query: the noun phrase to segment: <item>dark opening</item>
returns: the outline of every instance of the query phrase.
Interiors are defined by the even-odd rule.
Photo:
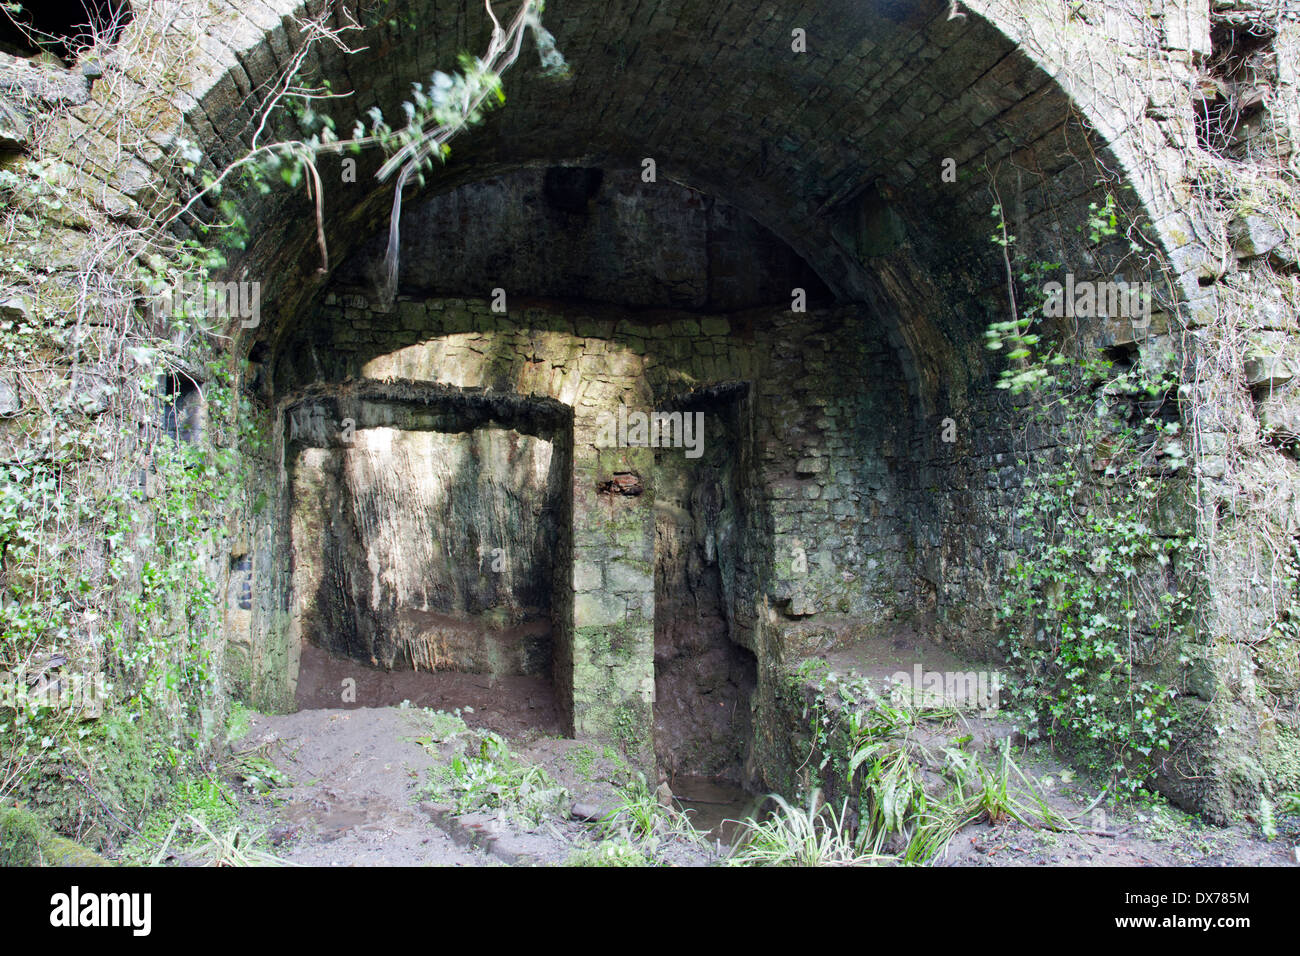
[[[551,207],[572,213],[580,213],[586,211],[590,202],[596,195],[603,180],[603,171],[599,168],[573,167],[551,167],[546,170],[543,182],[543,194]]]
[[[704,438],[697,448],[661,447],[656,453],[655,677],[654,735],[657,759],[675,794],[697,790],[702,779],[735,787],[742,786],[752,733],[750,700],[758,679],[756,656],[739,642],[745,638],[737,626],[735,610],[745,548],[745,451],[742,447],[742,393],[735,391],[682,401],[672,410],[695,416]]]
[[[197,383],[181,372],[171,372],[163,377],[160,387],[162,432],[175,441],[191,443],[200,437],[202,432],[202,397]]]
[[[1256,25],[1218,23],[1211,31],[1212,52],[1196,104],[1195,122],[1198,142],[1205,149],[1240,159],[1251,135],[1257,128],[1266,111],[1267,93],[1277,84],[1276,61],[1272,48],[1275,36],[1272,30]]]
[[[44,52],[51,53],[70,65],[82,50],[100,43],[116,43],[125,27],[134,18],[129,0],[24,0],[16,5],[0,5],[0,50],[15,56],[28,57]]]

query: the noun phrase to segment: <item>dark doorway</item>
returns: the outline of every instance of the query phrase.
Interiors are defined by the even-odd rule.
[[[746,465],[743,389],[734,388],[696,395],[675,403],[671,411],[692,417],[683,425],[697,447],[661,447],[656,453],[655,698],[655,746],[660,769],[675,790],[690,785],[682,778],[705,778],[733,785],[742,785],[752,732],[750,701],[756,682],[756,656],[741,644],[735,617],[746,528],[744,488]]]

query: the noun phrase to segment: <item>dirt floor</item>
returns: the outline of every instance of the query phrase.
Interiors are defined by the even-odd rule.
[[[442,719],[418,708],[382,707],[353,710],[315,709],[282,716],[253,715],[249,731],[234,749],[265,753],[285,775],[284,785],[249,805],[250,822],[267,831],[270,852],[291,864],[318,866],[397,865],[556,865],[577,861],[601,839],[594,822],[618,804],[616,786],[623,782],[617,762],[575,741],[529,733],[510,739],[520,763],[542,767],[568,791],[569,820],[558,814],[532,826],[493,812],[455,813],[448,803],[431,797],[427,789],[430,771],[458,751],[430,728]],[[1255,827],[1212,828],[1167,806],[1088,812],[1076,824],[1088,832],[1058,833],[1032,829],[1014,822],[973,824],[958,834],[936,866],[1012,866],[1295,865],[1300,822],[1269,843]],[[711,782],[681,779],[677,796],[699,829],[712,831],[703,842],[664,847],[660,862],[672,865],[708,865],[722,862],[736,827],[722,821],[756,811],[756,797]],[[1052,805],[1065,814],[1083,814],[1098,792],[1058,761],[1032,752],[1020,761]],[[477,730],[501,725],[500,716],[466,714],[466,723]]]
[[[549,678],[538,676],[502,676],[444,671],[387,670],[365,666],[329,653],[309,643],[303,643],[296,697],[300,709],[338,708],[356,710],[408,704],[414,707],[448,711],[468,709],[479,714],[475,724],[507,736],[520,736],[532,731],[549,735],[562,734],[562,716]]]
[[[562,864],[599,841],[594,822],[607,815],[617,803],[615,784],[621,767],[576,741],[538,735],[536,730],[509,740],[520,765],[543,767],[567,793],[565,810],[533,826],[496,812],[455,813],[450,805],[429,796],[430,771],[463,749],[438,738],[428,710],[409,707],[304,710],[290,715],[253,715],[248,733],[234,745],[235,752],[262,752],[282,771],[285,783],[249,805],[249,825],[268,832],[270,851],[287,863],[313,866]],[[669,863],[698,866],[711,861],[717,853],[691,846],[683,852],[669,852]],[[476,730],[496,729],[504,724],[500,714],[464,713],[465,722]]]
[[[247,732],[233,744],[228,767],[252,760],[275,766],[273,787],[256,789],[239,803],[248,832],[260,833],[267,852],[289,864],[317,866],[418,865],[460,866],[588,864],[592,861],[692,866],[723,864],[746,821],[761,813],[766,795],[746,793],[722,780],[674,774],[668,791],[644,785],[615,751],[562,737],[560,711],[545,678],[387,671],[365,668],[308,647],[303,657],[297,714],[250,716]],[[1055,831],[1008,820],[973,823],[958,833],[934,866],[1147,866],[1300,865],[1300,818],[1280,818],[1277,838],[1265,840],[1258,825],[1213,827],[1160,802],[1119,806],[1100,803],[1101,786],[1041,746],[1015,751],[1015,762],[1033,788],[1068,825]],[[899,634],[872,653],[844,645],[823,649],[820,681],[865,680],[880,683],[918,659],[928,671],[973,668],[910,634]],[[992,753],[1012,731],[995,713],[966,710],[948,723],[926,724],[917,739],[934,753],[958,736],[967,750]],[[667,799],[694,826],[664,829],[662,819],[650,840],[636,831],[627,794],[637,792],[649,807]],[[515,788],[492,774],[507,769],[543,810],[522,812],[519,805],[499,806],[492,795]],[[353,700],[338,699],[351,680]]]
[[[434,759],[413,740],[422,730],[411,718],[419,711],[375,707],[367,710],[304,710],[287,716],[254,716],[249,733],[235,748],[267,747],[267,756],[286,774],[288,785],[277,790],[260,810],[259,821],[269,828],[270,851],[290,863],[318,866],[359,865],[481,865],[488,861],[483,853],[457,844],[447,832],[432,824],[413,797]]]
[[[935,866],[1098,866],[1119,867],[1174,866],[1300,866],[1300,819],[1279,820],[1279,838],[1267,841],[1257,826],[1215,827],[1164,803],[1092,808],[1100,788],[1045,751],[1031,749],[1020,756],[1019,763],[1049,805],[1063,816],[1074,818],[1075,833],[1033,829],[1010,820],[997,824],[977,823],[959,832]]]

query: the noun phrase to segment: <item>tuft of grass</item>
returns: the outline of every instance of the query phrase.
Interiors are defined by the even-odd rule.
[[[850,715],[847,780],[856,782],[859,794],[857,846],[873,856],[884,855],[887,846],[902,847],[894,852],[899,862],[911,864],[927,863],[942,853],[957,831],[982,819],[994,825],[1009,818],[1035,829],[1070,829],[1073,825],[1049,806],[1011,756],[1010,739],[1004,739],[992,767],[980,756],[960,749],[966,737],[936,752],[917,740],[918,718],[916,711],[877,700],[869,709]],[[941,792],[927,792],[921,772],[922,764],[939,771]]]
[[[870,862],[891,861],[904,864],[925,864],[942,854],[957,831],[982,819],[994,825],[1010,818],[1036,830],[1073,830],[1073,825],[1050,807],[1012,757],[1010,739],[1004,740],[993,761],[961,749],[971,738],[962,736],[941,749],[927,742],[932,735],[922,727],[918,708],[899,700],[870,695],[864,706],[848,711],[842,737],[822,731],[817,747],[822,753],[821,771],[832,765],[847,796],[839,813],[811,802],[807,811],[792,812],[786,803],[778,801],[779,812],[770,820],[748,825],[742,835],[749,841],[734,858],[741,862],[758,862],[767,856],[781,857],[783,845],[799,859],[818,859],[824,852],[832,862],[859,858]],[[954,709],[926,710],[926,724],[961,717]],[[849,701],[861,699],[850,688]]]
[[[201,839],[197,846],[187,854],[189,860],[204,866],[229,867],[256,866],[288,866],[292,864],[262,849],[261,842],[264,835],[261,831],[248,832],[238,825],[226,828],[218,833],[210,829],[203,820],[191,815],[186,815],[189,824]],[[166,840],[152,862],[156,866],[168,850]],[[173,828],[173,834],[180,823],[179,817]]]
[[[661,842],[677,841],[705,846],[704,837],[693,827],[686,814],[674,808],[662,805],[649,787],[643,775],[638,774],[633,783],[619,790],[621,803],[600,821],[600,831],[607,839],[616,837],[650,844],[652,854]]]
[[[213,831],[239,835],[241,828],[237,796],[220,780],[210,775],[187,777],[178,781],[166,802],[148,816],[138,832],[123,848],[121,855],[122,861],[134,865],[160,865],[169,860],[183,861],[205,853],[211,847]],[[254,841],[245,833],[242,838],[230,837],[241,847],[250,845]]]
[[[798,866],[805,867],[866,865],[888,859],[860,849],[846,822],[847,801],[838,814],[821,800],[820,790],[811,795],[807,811],[794,807],[778,794],[770,797],[777,805],[776,813],[760,821],[743,821],[741,836],[737,847],[727,861],[730,866]]]
[[[1034,830],[1055,831],[1073,829],[1073,825],[1050,806],[1011,756],[1010,739],[1003,739],[995,765],[990,767],[979,756],[953,748],[943,749],[945,776],[952,786],[943,801],[932,801],[929,814],[924,815],[904,855],[906,862],[926,862],[941,853],[955,834],[967,825],[983,820],[993,825],[1009,818]]]

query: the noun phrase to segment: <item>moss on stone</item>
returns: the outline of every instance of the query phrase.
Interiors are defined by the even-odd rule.
[[[1275,792],[1284,793],[1300,793],[1300,736],[1295,729],[1288,727],[1279,727],[1270,747],[1265,747],[1261,756],[1265,772]]]
[[[53,832],[32,813],[13,807],[0,807],[0,867],[33,866],[108,866],[107,860],[77,843]]]
[[[159,793],[169,788],[178,749],[159,718],[147,715],[137,720],[119,711],[99,719],[81,741],[80,755],[73,759],[52,755],[16,788],[14,797],[54,833],[75,834],[80,841],[99,850],[115,844],[149,809]]]

